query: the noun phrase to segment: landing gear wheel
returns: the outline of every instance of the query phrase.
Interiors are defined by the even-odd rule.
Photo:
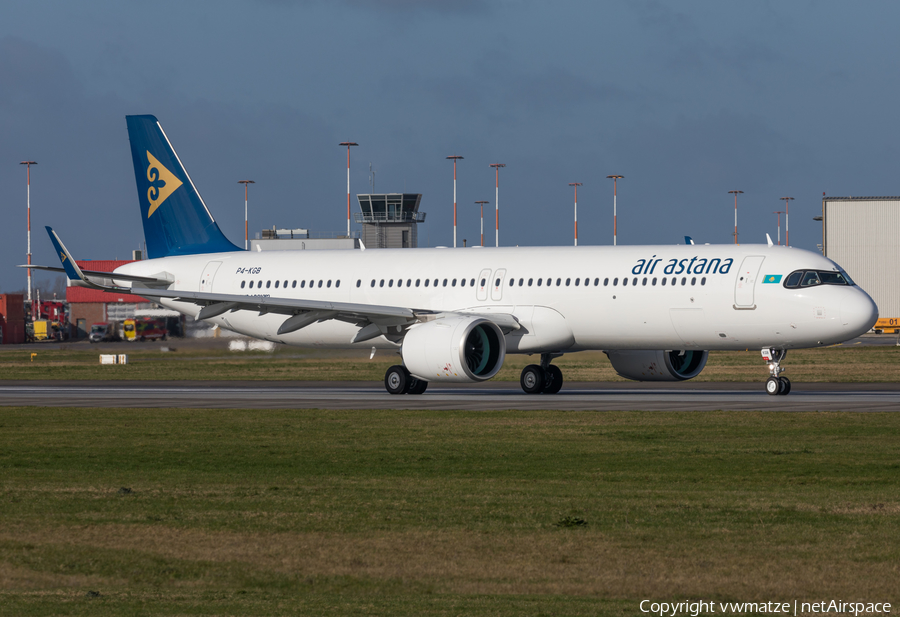
[[[784,387],[780,379],[775,377],[770,377],[766,382],[766,390],[769,395],[779,395]]]
[[[408,392],[410,388],[412,378],[406,368],[400,365],[390,366],[386,373],[384,381],[387,392],[391,394],[404,394]]]
[[[779,378],[782,385],[782,389],[779,393],[782,395],[786,395],[790,393],[791,389],[791,381],[786,377],[783,376]]]
[[[528,394],[535,394],[539,393],[543,390],[545,381],[543,369],[538,365],[528,365],[522,371],[520,379],[520,384],[524,392]]]
[[[426,391],[428,385],[427,381],[418,379],[414,377],[410,377],[410,383],[408,391],[408,395],[409,394],[417,395],[422,394]]]
[[[549,365],[545,372],[545,382],[543,390],[543,394],[555,394],[559,392],[563,384],[563,376],[561,371],[556,365]]]

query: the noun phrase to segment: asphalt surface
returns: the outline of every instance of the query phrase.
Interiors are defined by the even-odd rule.
[[[794,384],[790,395],[770,396],[764,390],[764,384],[732,383],[663,384],[581,383],[566,384],[557,395],[525,395],[516,383],[497,382],[475,385],[431,386],[424,395],[389,395],[378,382],[102,382],[76,381],[48,384],[6,381],[0,385],[0,406],[21,405],[72,407],[166,408],[173,407],[270,409],[274,408],[487,410],[510,409],[533,410],[593,410],[708,411],[719,410],[900,412],[900,384]]]

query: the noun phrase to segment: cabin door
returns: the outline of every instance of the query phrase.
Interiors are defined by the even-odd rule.
[[[754,294],[755,286],[761,266],[765,258],[764,256],[746,256],[743,261],[740,268],[737,273],[735,284],[735,294],[734,307],[737,309],[752,309],[756,308],[754,302]]]

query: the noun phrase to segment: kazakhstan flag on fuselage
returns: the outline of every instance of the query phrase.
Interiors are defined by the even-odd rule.
[[[780,283],[783,276],[779,274],[777,275],[765,275],[763,282],[767,284],[770,283]]]

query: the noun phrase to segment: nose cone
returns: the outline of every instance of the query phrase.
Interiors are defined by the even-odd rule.
[[[841,322],[844,327],[848,328],[851,337],[859,336],[872,328],[878,318],[878,310],[877,306],[867,293],[858,288],[853,288],[851,293],[847,294],[841,302],[840,310]]]

